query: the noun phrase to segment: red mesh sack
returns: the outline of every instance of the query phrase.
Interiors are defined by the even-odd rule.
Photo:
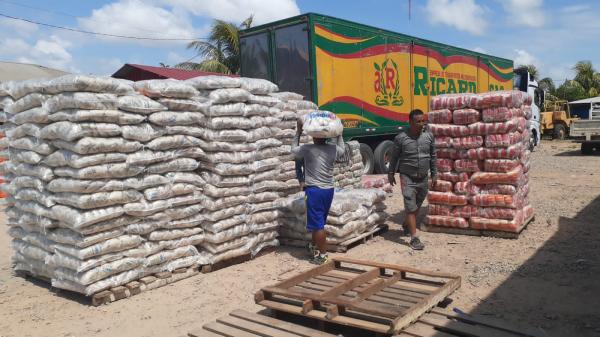
[[[470,183],[468,182],[457,182],[454,186],[454,192],[455,194],[464,195],[468,194],[469,186]]]
[[[515,144],[507,148],[485,148],[471,149],[467,151],[467,159],[477,159],[481,160],[490,159],[514,159],[519,157],[523,149],[523,144]]]
[[[453,209],[453,207],[451,206],[432,204],[431,203],[428,207],[428,215],[433,215],[450,216]]]
[[[471,135],[480,135],[503,134],[513,132],[517,130],[518,126],[518,119],[511,119],[511,120],[504,122],[489,123],[479,122],[469,125],[468,128]]]
[[[430,130],[434,136],[443,136],[460,137],[469,135],[469,128],[463,125],[441,124],[432,124],[428,126]]]
[[[475,184],[493,184],[510,185],[514,185],[519,186],[520,181],[524,174],[522,169],[520,166],[507,173],[485,172],[477,172],[473,174],[471,178],[471,182]]]
[[[448,109],[443,109],[439,110],[434,110],[429,112],[428,115],[428,122],[431,124],[451,124],[453,115],[451,111]]]
[[[480,111],[473,109],[459,109],[453,111],[452,115],[452,119],[454,124],[462,125],[466,125],[471,124],[477,122],[481,120]]]
[[[449,181],[438,179],[435,186],[431,185],[431,190],[441,192],[452,192],[453,190],[453,183]]]
[[[437,168],[439,172],[449,172],[453,170],[454,160],[450,159],[442,158],[438,158],[436,162]]]
[[[430,103],[430,110],[451,109],[449,110],[460,109],[466,107],[470,99],[471,94],[446,94],[444,95],[439,95],[431,98]]]
[[[442,172],[438,174],[438,179],[449,181],[453,183],[460,182],[469,181],[470,177],[468,173],[446,172]]]
[[[458,149],[462,149],[466,150],[480,147],[483,145],[484,141],[482,136],[466,136],[468,137],[463,137],[453,138],[452,141],[452,147]]]
[[[433,226],[442,226],[447,227],[464,228],[468,228],[469,224],[466,219],[457,217],[442,216],[432,215],[427,215],[426,220],[427,224]]]
[[[463,195],[457,195],[453,193],[449,192],[443,192],[429,191],[428,195],[428,199],[429,203],[435,204],[439,204],[453,206],[457,206],[466,205],[468,201],[467,197]]]
[[[513,132],[505,134],[496,134],[485,136],[485,147],[508,147],[515,144],[523,142],[523,132]]]
[[[491,172],[499,172],[504,173],[509,172],[521,165],[521,160],[499,159],[486,159],[484,162],[484,171]]]
[[[478,160],[466,159],[459,159],[454,162],[454,167],[455,171],[460,172],[476,172],[481,171],[481,164]]]
[[[452,147],[452,143],[453,139],[452,137],[444,136],[438,136],[440,137],[435,137],[435,145],[437,149],[444,148],[448,148]]]

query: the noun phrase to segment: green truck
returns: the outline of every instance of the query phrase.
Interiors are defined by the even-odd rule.
[[[513,74],[513,61],[393,32],[324,15],[309,13],[240,31],[241,67],[241,76],[267,79],[277,84],[281,90],[295,92],[316,103],[321,109],[334,112],[343,122],[345,140],[359,140],[366,173],[387,172],[387,161],[393,138],[399,130],[407,125],[409,112],[417,108],[427,112],[430,97],[447,93],[482,92],[496,90],[513,89],[513,80],[522,91],[539,90],[527,73],[519,72]],[[535,143],[539,141],[537,132]]]

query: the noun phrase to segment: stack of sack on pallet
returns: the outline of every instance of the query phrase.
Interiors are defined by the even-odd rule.
[[[118,286],[151,274],[208,263],[208,255],[199,253],[195,246],[203,242],[203,231],[195,208],[203,202],[201,181],[195,171],[198,166],[197,158],[203,154],[196,140],[169,130],[165,121],[179,120],[161,103],[161,99],[188,99],[198,94],[194,88],[168,81],[138,89],[161,98],[156,101],[135,92],[131,82],[109,78],[69,75],[52,80],[17,82],[8,85],[8,92],[16,102],[6,108],[9,127],[6,132],[9,143],[9,160],[3,167],[11,182],[5,187],[11,198],[7,210],[9,233],[13,238],[15,269],[50,279],[53,286],[90,295],[107,288]]]
[[[4,130],[7,126],[6,121],[7,123],[6,114],[4,111],[4,107],[9,105],[14,102],[12,98],[8,93],[6,89],[5,84],[0,83],[0,148],[4,149],[8,149],[8,140],[5,136]],[[0,164],[8,159],[8,152],[3,150],[0,154]],[[0,191],[0,204],[4,204],[4,198],[6,198],[6,195],[4,191]],[[0,175],[0,184],[5,184],[5,178]]]
[[[387,219],[386,208],[384,204],[386,193],[379,189],[344,189],[335,191],[332,204],[325,227],[328,244],[337,244],[349,240],[383,225]],[[299,240],[309,243],[312,235],[306,231],[306,206],[304,193],[299,193],[281,200],[279,205],[281,226],[280,235],[282,239]]]
[[[533,216],[533,209],[528,200],[529,187],[530,152],[529,147],[530,136],[529,123],[531,116],[531,97],[525,93],[516,90],[494,92],[479,94],[456,94],[433,97],[431,101],[431,110],[428,116],[430,129],[436,139],[438,178],[437,184],[431,188],[428,196],[429,212],[426,221],[428,225],[516,232],[527,221]]]
[[[278,88],[267,81],[236,78],[212,77],[188,81],[160,80],[133,82],[110,78],[71,75],[47,81],[29,81],[8,83],[1,88],[10,95],[3,116],[7,138],[2,144],[10,160],[1,165],[1,173],[8,177],[4,188],[10,196],[7,209],[9,232],[13,239],[15,269],[51,280],[53,286],[90,295],[152,274],[217,262],[233,256],[256,252],[265,246],[277,244],[276,199],[288,195],[293,182],[283,181],[282,160],[289,160],[290,152],[281,143],[295,133],[295,121],[299,112],[290,107],[312,107],[312,103],[301,101],[296,94],[274,92]],[[283,114],[280,105],[289,102],[287,114]]]
[[[362,188],[362,178],[364,171],[364,166],[362,161],[362,157],[360,153],[360,144],[356,141],[350,141],[346,143],[346,155],[342,158],[336,161],[334,165],[334,186],[337,188],[342,188],[346,189],[353,188]]]

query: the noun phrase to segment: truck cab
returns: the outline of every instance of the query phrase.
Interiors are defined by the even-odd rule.
[[[545,98],[543,90],[539,88],[538,83],[532,75],[528,72],[526,68],[518,68],[514,70],[513,85],[514,89],[526,92],[533,98],[533,104],[531,105],[532,113],[532,117],[530,121],[530,150],[533,150],[535,146],[539,145],[541,138],[541,125],[540,121],[541,117],[541,107],[543,107]]]

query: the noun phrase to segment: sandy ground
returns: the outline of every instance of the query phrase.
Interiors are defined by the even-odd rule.
[[[452,272],[463,276],[462,287],[452,295],[454,302],[450,305],[465,311],[522,323],[541,328],[550,336],[600,336],[600,257],[598,245],[600,234],[600,156],[580,157],[577,144],[547,141],[533,154],[532,186],[531,199],[536,211],[536,220],[515,240],[423,233],[422,238],[427,246],[423,252],[412,252],[399,235],[398,223],[402,220],[402,202],[397,193],[388,200],[392,215],[389,232],[349,251],[347,256],[412,266],[424,269]],[[253,303],[253,294],[260,288],[312,267],[306,260],[304,250],[284,247],[249,262],[212,273],[197,276],[101,307],[91,307],[79,297],[50,289],[46,284],[15,277],[11,271],[9,237],[4,230],[0,232],[0,336],[184,336],[188,331],[199,328],[205,323],[238,308],[255,311],[262,309]]]

